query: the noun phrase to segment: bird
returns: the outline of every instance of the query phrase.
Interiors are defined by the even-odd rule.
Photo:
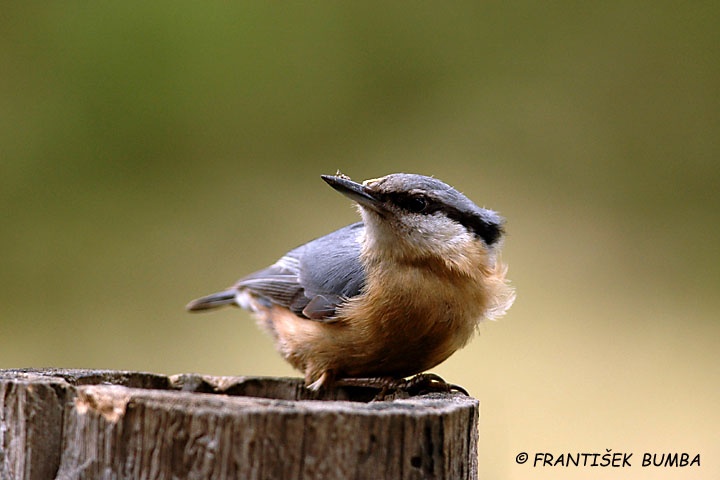
[[[268,332],[281,356],[304,375],[305,385],[312,390],[328,388],[343,380],[384,379],[390,382],[421,375],[442,362],[470,341],[482,321],[502,317],[515,300],[515,289],[506,278],[507,266],[500,258],[505,220],[495,211],[479,207],[456,189],[434,177],[417,174],[396,173],[358,183],[338,171],[333,175],[320,175],[324,182],[356,203],[361,220],[291,250],[270,266],[245,276],[225,290],[193,300],[185,307],[191,312],[207,311],[223,306],[234,305],[252,312],[261,328]]]

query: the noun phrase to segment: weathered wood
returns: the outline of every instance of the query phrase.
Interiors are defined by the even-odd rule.
[[[321,478],[476,479],[478,401],[460,394],[432,394],[389,401],[368,402],[374,392],[367,389],[343,388],[321,393],[307,391],[300,380],[247,377],[206,377],[194,375],[165,376],[132,372],[65,370],[0,370],[0,478],[48,479],[193,478],[234,479],[317,479]]]
[[[53,479],[60,461],[64,404],[69,386],[64,380],[57,378],[45,378],[32,375],[6,375],[0,371],[0,479]]]

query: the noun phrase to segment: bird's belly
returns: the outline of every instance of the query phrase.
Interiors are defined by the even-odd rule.
[[[468,342],[474,331],[477,317],[466,312],[449,309],[438,310],[438,314],[430,314],[431,310],[391,312],[377,318],[383,319],[368,325],[353,325],[353,331],[370,332],[352,340],[353,345],[345,345],[343,349],[348,353],[339,358],[338,369],[348,376],[357,377],[390,376],[399,378],[408,376],[425,371],[439,364]]]
[[[276,346],[286,360],[305,373],[310,380],[316,380],[322,372],[331,371],[338,377],[373,377],[386,376],[401,378],[425,371],[439,364],[469,341],[483,312],[485,304],[482,290],[473,284],[449,285],[433,279],[418,286],[408,283],[377,294],[372,288],[362,298],[353,298],[338,311],[338,318],[331,322],[321,322],[297,317],[287,310],[274,308],[266,324],[276,340]]]

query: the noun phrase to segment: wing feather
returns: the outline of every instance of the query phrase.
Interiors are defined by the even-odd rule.
[[[237,282],[236,288],[246,290],[274,304],[288,308],[298,316],[318,321],[332,321],[337,307],[347,299],[359,294],[364,286],[365,273],[360,260],[360,238],[365,228],[361,222],[343,228],[305,244],[289,252],[270,267],[251,274]]]

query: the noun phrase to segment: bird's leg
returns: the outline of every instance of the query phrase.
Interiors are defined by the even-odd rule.
[[[307,384],[309,377],[306,376],[306,380],[307,388],[312,391],[316,392],[320,390],[321,388],[330,386],[335,384],[334,373],[329,370],[325,370],[318,379],[311,383]]]
[[[354,378],[353,377],[338,379],[335,383],[336,386],[356,388],[367,388],[379,391],[372,400],[375,401],[383,400],[387,399],[388,395],[392,392],[392,398],[396,398],[396,394],[398,389],[398,379],[391,377]],[[405,397],[410,396],[406,394]]]

